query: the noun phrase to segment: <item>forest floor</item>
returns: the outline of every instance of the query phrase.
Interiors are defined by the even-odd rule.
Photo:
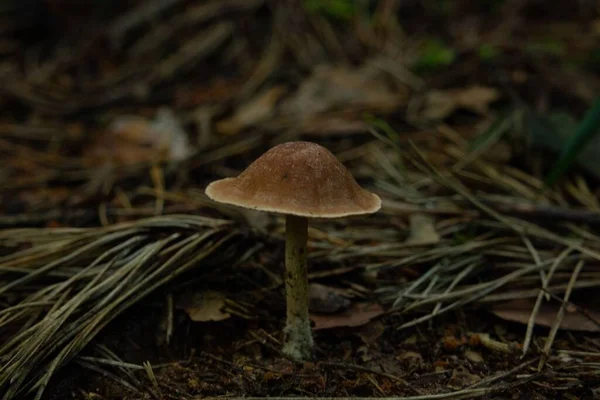
[[[372,1],[250,0],[89,2],[84,8],[72,0],[5,2],[0,10],[0,297],[0,397],[4,399],[196,399],[212,397],[403,397],[413,399],[590,399],[600,396],[600,222],[600,139],[592,138],[575,156],[565,149],[600,113],[600,10],[595,2],[491,1]],[[317,358],[304,364],[291,361],[280,352],[285,313],[283,278],[284,232],[282,216],[233,208],[209,201],[203,190],[210,181],[236,175],[273,145],[292,140],[308,140],[326,146],[347,166],[362,186],[380,195],[384,207],[374,215],[309,222],[310,304]]]

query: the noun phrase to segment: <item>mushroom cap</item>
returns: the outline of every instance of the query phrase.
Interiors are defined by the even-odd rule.
[[[284,143],[273,147],[252,163],[237,177],[224,179],[213,182],[206,188],[206,195],[215,201],[263,211],[317,218],[332,218],[374,213],[381,208],[381,200],[377,195],[361,188],[346,167],[326,148],[311,142],[296,141]]]

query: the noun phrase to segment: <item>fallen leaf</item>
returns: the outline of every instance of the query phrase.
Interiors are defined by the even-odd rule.
[[[174,95],[175,107],[180,108],[191,108],[196,107],[210,103],[223,103],[231,99],[240,89],[244,81],[237,79],[226,79],[218,78],[210,82],[197,87],[186,87],[177,88]]]
[[[311,314],[310,318],[314,323],[313,330],[318,330],[335,328],[340,327],[352,327],[364,325],[372,319],[384,313],[384,309],[379,304],[373,303],[356,303],[343,313],[335,315],[321,315]]]
[[[260,93],[253,98],[247,103],[240,106],[232,116],[217,123],[216,128],[219,133],[230,135],[234,135],[251,126],[255,125],[268,119],[273,115],[276,104],[287,91],[287,88],[283,86],[275,86]]]
[[[500,97],[499,91],[495,89],[481,86],[472,86],[467,88],[431,91],[425,97],[424,107],[422,113],[422,117],[432,120],[440,120],[447,117],[457,110],[462,108],[483,115],[487,114],[489,105]]]
[[[328,115],[320,115],[320,116],[301,121],[297,128],[297,132],[309,136],[325,136],[338,135],[361,134],[368,131],[370,127],[368,123],[362,120],[356,120],[355,117],[351,116],[344,118]]]
[[[171,110],[167,108],[160,108],[152,121],[140,116],[119,116],[111,123],[103,134],[98,136],[85,153],[84,158],[89,166],[95,166],[107,164],[128,165],[139,163],[149,163],[154,162],[158,159],[166,159],[176,161],[180,161],[188,157],[192,152],[187,136],[180,122]]]
[[[418,339],[417,335],[411,335],[402,342],[403,344],[408,345],[414,345],[418,343]]]
[[[474,384],[480,381],[481,377],[477,375],[470,373],[467,369],[463,367],[458,368],[454,369],[448,383],[448,387],[458,390],[470,385]]]
[[[518,299],[492,306],[489,310],[500,318],[510,321],[527,324],[534,306],[535,299]],[[575,309],[567,307],[561,324],[560,329],[577,331],[600,332],[600,327],[591,321]],[[535,323],[540,326],[551,327],[555,321],[560,305],[556,303],[543,303],[536,317]],[[600,311],[584,308],[586,313],[596,321],[600,321]]]
[[[435,228],[434,223],[435,222],[434,218],[426,214],[417,213],[410,216],[410,231],[409,236],[406,241],[406,243],[415,244],[434,244],[440,242],[440,237]]]
[[[206,292],[188,293],[180,297],[180,306],[187,313],[191,320],[196,322],[213,321],[218,321],[226,319],[230,317],[230,314],[222,311],[226,299],[221,293],[212,291],[204,291]]]
[[[464,352],[465,358],[474,363],[480,363],[484,362],[482,355],[478,352],[469,349]]]
[[[417,363],[421,363],[423,360],[422,355],[416,352],[412,351],[404,351],[395,357],[396,360],[403,361],[407,362],[411,364]]]
[[[400,350],[399,354],[394,357],[390,357],[391,354],[387,354],[380,357],[373,364],[373,368],[380,371],[400,377],[407,375],[407,369],[412,370],[419,368],[423,365],[423,357],[418,353],[410,351],[406,351]]]
[[[454,99],[447,93],[440,91],[432,91],[426,95],[425,100],[424,108],[422,112],[422,117],[428,120],[440,120],[445,118],[454,112],[458,107]]]
[[[363,67],[351,69],[343,67],[322,66],[316,67],[311,75],[301,84],[296,93],[284,101],[281,108],[282,115],[292,116],[297,120],[305,120],[324,112],[340,108],[348,109],[353,108],[364,108],[375,109],[379,111],[389,111],[394,110],[405,101],[405,96],[392,89],[385,80],[382,71],[365,63]]]
[[[309,286],[309,307],[310,311],[318,313],[334,313],[349,306],[350,302],[347,298],[341,296],[335,288],[316,283],[311,283]]]
[[[361,339],[364,344],[369,345],[375,343],[381,336],[385,331],[386,327],[385,324],[378,320],[372,321],[364,326],[360,330],[357,334]]]

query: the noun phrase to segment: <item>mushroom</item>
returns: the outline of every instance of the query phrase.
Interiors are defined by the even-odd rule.
[[[300,361],[310,360],[314,356],[313,342],[308,309],[308,281],[306,264],[308,229],[308,218],[334,218],[373,213],[381,208],[381,200],[377,195],[361,188],[348,170],[329,150],[315,143],[300,141],[282,143],[272,148],[257,159],[238,176],[233,178],[227,178],[210,183],[206,189],[207,196],[215,201],[251,209],[277,213],[285,215],[286,221],[285,280],[287,312],[287,319],[284,331],[284,341],[283,352],[292,359]]]

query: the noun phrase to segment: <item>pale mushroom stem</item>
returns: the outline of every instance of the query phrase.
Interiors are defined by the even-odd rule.
[[[308,218],[290,215],[286,215],[286,248],[285,261],[286,273],[285,277],[286,289],[287,319],[284,332],[285,336],[283,350],[285,354],[294,359],[300,361],[310,360],[313,356],[313,341],[308,309],[308,286],[307,265],[306,261],[307,255],[308,223]]]

